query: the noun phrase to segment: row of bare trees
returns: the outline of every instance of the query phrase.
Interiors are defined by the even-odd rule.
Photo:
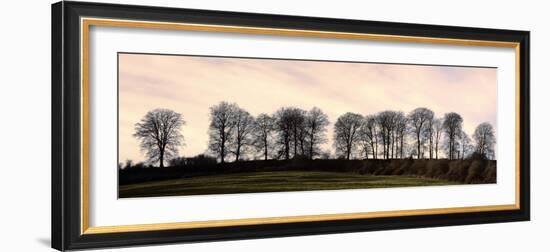
[[[462,159],[474,152],[486,158],[494,159],[494,147],[496,140],[493,127],[488,123],[482,123],[476,129],[473,136],[476,146],[472,145],[472,140],[463,130],[463,118],[457,113],[451,112],[446,114],[441,118],[436,118],[434,112],[429,109],[421,107],[413,110],[407,115],[400,111],[383,111],[373,115],[364,116],[353,113],[347,113],[339,117],[334,126],[334,146],[339,156],[350,159],[354,152],[358,152],[360,157],[378,159],[381,153],[383,159],[404,158],[408,151],[409,157],[438,159],[440,149],[446,150],[447,159]],[[409,146],[409,151],[406,150],[407,142],[407,136],[413,142],[413,146]]]
[[[333,144],[338,158],[391,159],[410,157],[436,159],[440,158],[440,150],[445,150],[447,159],[462,159],[471,154],[475,153],[485,158],[493,159],[496,140],[493,126],[486,122],[479,125],[472,136],[475,145],[463,129],[463,118],[455,112],[446,113],[441,119],[436,117],[432,110],[420,107],[406,114],[400,111],[389,110],[366,116],[348,112],[337,118],[333,130]],[[263,113],[255,117],[235,103],[222,102],[210,108],[209,142],[208,149],[222,164],[230,157],[237,162],[244,156],[265,159],[289,159],[297,157],[312,159],[317,157],[328,158],[328,154],[320,148],[327,140],[327,127],[329,123],[328,117],[321,109],[314,107],[308,111],[295,107],[282,107],[271,115]],[[134,136],[140,141],[140,148],[146,155],[149,163],[157,163],[163,168],[165,160],[177,157],[178,147],[183,145],[183,136],[180,131],[185,122],[182,115],[167,109],[156,109],[147,113],[135,126]]]
[[[229,154],[233,155],[235,161],[239,161],[242,154],[247,153],[260,154],[267,161],[270,157],[287,159],[301,155],[312,159],[320,153],[320,145],[326,142],[326,128],[329,124],[328,117],[320,109],[315,107],[308,111],[293,107],[282,107],[272,115],[262,113],[255,118],[235,103],[222,102],[210,108],[209,150],[218,157],[223,164]]]

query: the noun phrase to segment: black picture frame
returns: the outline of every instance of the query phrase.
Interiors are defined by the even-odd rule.
[[[165,243],[244,239],[384,230],[519,221],[528,221],[530,217],[530,142],[529,31],[522,31],[384,22],[304,17],[172,8],[94,3],[70,2],[66,1],[52,4],[52,164],[52,206],[52,247],[62,251],[66,250]],[[388,217],[378,218],[303,222],[204,228],[129,232],[119,232],[100,234],[81,234],[81,172],[78,168],[82,160],[81,152],[80,69],[80,17],[93,17],[207,24],[341,32],[474,40],[487,40],[519,43],[519,80],[521,84],[519,90],[519,173],[519,209],[511,210]]]

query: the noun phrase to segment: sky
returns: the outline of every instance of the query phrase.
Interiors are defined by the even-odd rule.
[[[187,157],[205,153],[208,145],[209,108],[223,101],[234,102],[254,116],[263,113],[271,114],[282,106],[292,106],[307,110],[315,106],[327,114],[330,122],[327,133],[328,141],[321,148],[332,151],[332,134],[334,122],[342,114],[350,112],[366,115],[386,110],[399,110],[407,113],[418,107],[426,107],[434,111],[437,118],[448,112],[458,112],[464,119],[463,130],[471,136],[478,124],[489,121],[496,130],[497,78],[497,69],[493,68],[415,65],[289,60],[168,55],[135,54],[119,53],[119,163],[129,159],[137,162],[146,160],[145,154],[139,150],[139,142],[133,136],[134,126],[148,111],[158,108],[170,109],[182,114],[186,124],[181,128],[185,144],[179,148],[179,155]]]

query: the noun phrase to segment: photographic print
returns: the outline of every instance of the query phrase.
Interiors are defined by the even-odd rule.
[[[493,67],[425,65],[361,62],[229,57],[193,55],[173,55],[130,53],[118,53],[118,159],[119,198],[221,194],[378,188],[496,183],[497,69]]]

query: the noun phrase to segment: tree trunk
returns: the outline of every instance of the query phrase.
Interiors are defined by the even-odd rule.
[[[390,159],[390,134],[388,131],[388,135],[386,137],[386,159]]]
[[[289,160],[290,156],[290,138],[288,135],[285,139],[285,159],[288,160]]]
[[[302,137],[300,140],[300,145],[301,155],[305,155],[305,147],[304,140]]]
[[[393,134],[390,134],[391,150],[391,158],[394,158],[394,139],[395,141]]]
[[[400,147],[400,158],[403,159],[403,145],[404,143],[403,134],[401,134],[400,141],[401,142]]]
[[[237,143],[237,147],[235,155],[235,162],[238,162],[239,160],[240,152],[241,144],[239,143]]]
[[[420,159],[421,148],[420,137],[420,132],[418,132],[417,135],[417,159]]]
[[[224,163],[225,149],[225,136],[223,133],[222,136],[220,150],[220,155],[221,163]]]
[[[431,160],[433,157],[432,153],[433,151],[433,143],[431,134],[430,132],[429,148],[429,159]]]
[[[382,154],[382,158],[385,159],[386,159],[386,138],[384,135],[382,138],[383,151]]]
[[[452,132],[449,137],[449,159],[452,160],[453,158],[453,142],[454,140]]]
[[[164,150],[161,149],[159,155],[159,166],[160,168],[164,168]]]
[[[268,158],[268,151],[267,140],[264,142],[267,144],[264,144],[264,158],[267,162]]]
[[[297,129],[296,125],[295,127],[294,125],[294,157],[296,157],[298,144]]]
[[[314,142],[313,137],[309,137],[311,138],[310,148],[309,152],[310,160],[314,159],[313,158],[313,152]]]
[[[375,143],[373,144],[375,145],[374,148],[374,159],[377,159],[378,145],[378,139],[376,133],[376,131],[374,131],[373,135],[372,133],[374,140]]]

